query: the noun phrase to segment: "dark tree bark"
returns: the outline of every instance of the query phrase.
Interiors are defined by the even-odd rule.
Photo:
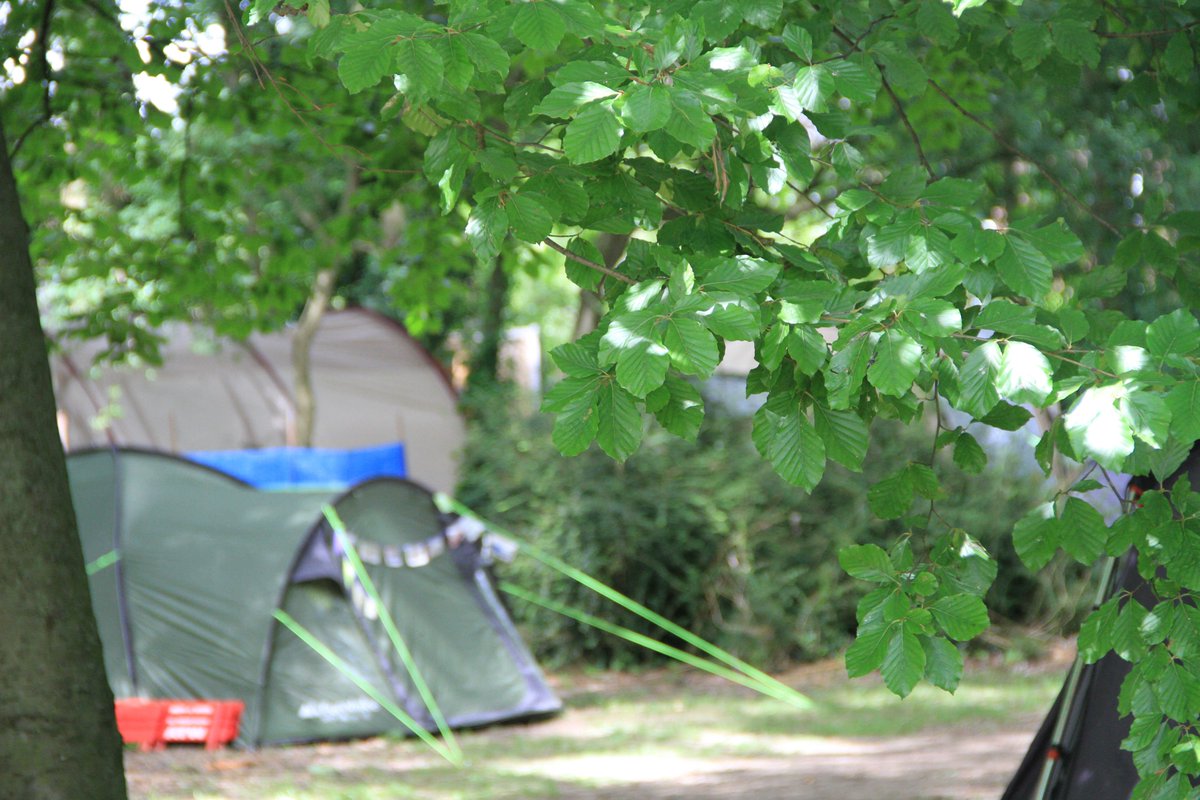
[[[474,394],[498,383],[502,348],[504,341],[504,317],[510,295],[510,279],[500,257],[495,257],[489,277],[480,327],[480,336],[471,353],[467,386],[467,394]]]
[[[40,324],[27,236],[3,129],[0,122],[0,798],[15,800],[122,800],[126,797],[121,744],[114,720],[113,695],[107,683],[67,479],[65,460],[55,421],[55,405],[43,333]]]

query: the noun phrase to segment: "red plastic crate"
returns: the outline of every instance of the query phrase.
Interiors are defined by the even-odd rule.
[[[142,750],[161,749],[168,743],[203,743],[207,749],[217,749],[236,739],[244,702],[236,700],[149,700],[132,699],[115,701],[118,728],[125,742],[138,744]]]

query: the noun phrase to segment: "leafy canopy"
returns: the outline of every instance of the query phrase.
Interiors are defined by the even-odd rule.
[[[903,519],[913,533],[888,550],[869,544],[841,552],[844,569],[873,586],[860,602],[858,639],[845,658],[853,676],[879,669],[889,688],[904,696],[923,679],[952,692],[961,676],[961,643],[989,624],[982,598],[996,565],[968,532],[941,524],[936,505],[946,500],[929,461],[943,449],[967,473],[981,470],[987,455],[971,431],[1022,428],[1035,408],[1061,410],[1035,447],[1046,473],[1064,459],[1093,466],[1090,474],[1174,473],[1200,435],[1200,325],[1193,316],[1200,221],[1191,174],[1197,134],[1196,0],[1119,4],[1082,0],[1060,5],[954,0],[815,2],[692,0],[649,4],[566,1],[453,0],[428,7],[252,0],[233,54],[248,58],[257,31],[288,34],[318,74],[336,75],[344,93],[366,102],[373,126],[404,126],[421,146],[420,170],[481,259],[523,242],[562,254],[571,280],[602,294],[608,310],[596,331],[554,352],[562,377],[542,406],[556,416],[553,440],[564,453],[580,453],[593,442],[619,460],[638,449],[647,415],[678,436],[695,437],[705,410],[692,381],[712,376],[729,341],[753,342],[757,363],[746,390],[766,397],[754,420],[753,443],[784,479],[807,490],[819,483],[830,459],[857,470],[875,417],[917,420],[927,406],[940,412],[931,447],[870,488],[870,507],[879,517]],[[1018,550],[1029,565],[1042,566],[1059,547],[1083,563],[1133,547],[1161,600],[1152,610],[1119,596],[1088,619],[1080,645],[1090,659],[1112,650],[1135,664],[1121,699],[1136,720],[1129,741],[1143,779],[1137,797],[1185,797],[1200,768],[1200,647],[1196,647],[1194,592],[1200,589],[1200,546],[1189,511],[1200,507],[1185,481],[1111,527],[1082,495],[1087,482],[1034,509],[1013,531]],[[593,240],[600,234],[633,236],[619,265],[602,264]],[[971,429],[941,422],[943,403],[975,422]]]

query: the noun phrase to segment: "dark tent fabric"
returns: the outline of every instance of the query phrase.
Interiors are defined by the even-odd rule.
[[[1117,708],[1120,687],[1132,667],[1112,652],[1093,665],[1075,664],[1064,687],[1036,735],[1020,766],[1003,795],[1001,800],[1128,800],[1138,779],[1131,752],[1120,749],[1129,732],[1132,718],[1119,716]],[[1102,600],[1118,592],[1129,592],[1148,609],[1157,603],[1150,586],[1138,573],[1136,552],[1130,551],[1115,561]],[[1185,463],[1162,484],[1169,488],[1180,475],[1188,474],[1193,487],[1200,486],[1200,448],[1194,448]],[[1133,498],[1143,489],[1159,488],[1157,482],[1149,478],[1135,476],[1130,483]],[[1061,740],[1056,742],[1055,734],[1061,726]]]
[[[433,721],[380,627],[380,610],[366,596],[321,509],[328,503],[346,524],[347,534],[451,727],[471,726],[552,713],[562,708],[494,594],[478,541],[450,540],[429,492],[408,480],[375,479],[339,495],[325,491],[262,492],[219,472],[173,456],[142,451],[116,450],[71,454],[67,463],[109,679],[116,697],[238,699],[246,703],[239,740],[250,745],[360,736],[403,729],[394,717],[275,618],[282,611],[340,657],[359,680],[430,729]]]
[[[1069,688],[1065,686],[1060,693],[1001,800],[1127,800],[1138,778],[1131,753],[1119,748],[1130,729],[1130,717],[1120,718],[1117,709],[1117,698],[1122,683],[1131,666],[1112,652],[1094,664],[1079,666],[1076,690],[1067,710],[1061,752],[1053,746],[1053,733],[1064,712],[1063,705]],[[1135,554],[1130,552],[1119,560],[1114,573],[1114,591],[1129,590],[1145,604],[1154,605],[1149,588],[1137,572]],[[1038,793],[1051,749],[1055,755],[1045,793]]]

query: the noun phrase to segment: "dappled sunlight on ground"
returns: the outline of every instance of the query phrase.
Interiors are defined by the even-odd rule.
[[[787,673],[785,681],[815,698],[815,707],[805,712],[694,673],[664,670],[635,674],[596,673],[559,676],[557,683],[568,711],[549,721],[464,732],[459,737],[469,765],[462,770],[449,766],[416,740],[384,737],[355,742],[209,753],[199,749],[173,748],[161,753],[126,753],[132,800],[551,800],[770,800],[799,797],[808,800],[994,800],[1015,768],[1059,683],[1057,666],[1032,675],[992,670],[970,676],[957,697],[923,689],[901,703],[873,680],[846,682],[839,666],[826,664]]]

